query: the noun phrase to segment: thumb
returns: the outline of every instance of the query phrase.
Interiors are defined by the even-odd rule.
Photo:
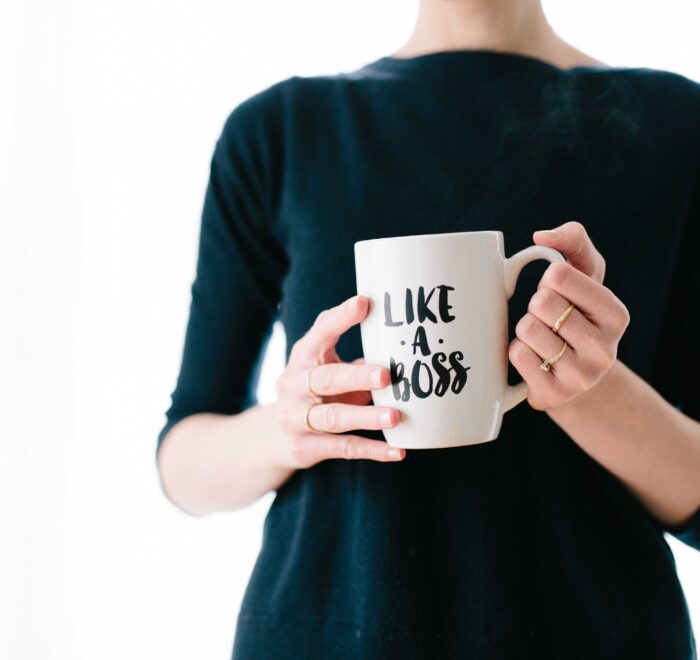
[[[569,264],[601,284],[605,273],[605,261],[592,242],[583,224],[576,221],[569,221],[551,230],[541,230],[533,233],[533,239],[535,243],[556,249],[565,256]]]

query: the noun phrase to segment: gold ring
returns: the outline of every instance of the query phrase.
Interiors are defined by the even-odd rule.
[[[563,345],[559,352],[554,356],[550,358],[545,359],[540,365],[540,369],[544,371],[550,371],[551,365],[557,362],[561,357],[564,353],[567,347],[567,343],[564,341]]]
[[[311,367],[307,372],[306,378],[306,382],[307,390],[310,396],[314,398],[317,398],[321,396],[313,391],[311,387],[310,382],[311,373],[315,367]]]
[[[568,306],[557,320],[554,325],[550,329],[555,333],[557,333],[563,323],[571,312],[574,307],[573,303],[568,305]]]
[[[312,402],[307,405],[304,416],[304,421],[306,428],[311,432],[318,433],[322,432],[312,427],[309,421],[309,413],[312,407],[319,404],[315,402]]]

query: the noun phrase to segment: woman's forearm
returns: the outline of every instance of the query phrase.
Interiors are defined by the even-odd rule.
[[[169,499],[185,512],[195,515],[202,515],[213,512],[241,509],[251,504],[267,493],[280,487],[296,470],[287,466],[275,419],[274,404],[254,406],[236,415],[201,413],[187,417],[173,426],[164,439],[158,455],[158,465],[162,487]]]
[[[672,526],[682,524],[700,507],[700,423],[685,415],[667,401],[645,381],[617,359],[611,367],[594,387],[566,404],[546,410],[550,417],[588,454],[620,479],[641,501],[657,520]]]

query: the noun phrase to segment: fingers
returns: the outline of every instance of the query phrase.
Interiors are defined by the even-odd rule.
[[[366,405],[372,402],[372,393],[368,390],[359,390],[333,395],[325,395],[323,399],[327,402],[338,402],[356,405]],[[362,356],[351,361],[352,364],[361,364],[365,363],[365,358]]]
[[[560,262],[548,266],[538,284],[538,289],[545,287],[552,289],[568,300],[594,324],[602,330],[606,331],[610,330],[613,334],[622,332],[629,322],[629,313],[624,305],[611,290],[569,264]]]
[[[556,333],[551,328],[570,303],[557,292],[547,287],[541,287],[531,298],[528,307],[528,313],[520,319],[516,327],[516,335],[534,349],[543,359],[557,353],[564,339],[575,353],[579,352],[595,364],[602,366],[609,363],[611,350],[609,338],[574,307]]]
[[[308,406],[314,404],[309,410],[308,417],[309,424],[315,431],[338,433],[359,429],[367,429],[376,430],[393,427],[401,421],[401,414],[398,409],[384,406],[364,405],[355,405],[344,403],[315,403],[307,399],[284,397],[278,400],[276,409],[279,423],[287,432],[300,433],[308,432],[305,422],[305,413]]]
[[[586,347],[580,356],[577,353],[574,346],[567,341],[567,347],[559,360],[552,364],[549,373],[540,369],[540,364],[544,359],[553,357],[562,349],[565,339],[553,332],[551,328],[534,315],[528,312],[518,322],[516,326],[516,337],[533,351],[537,360],[536,369],[546,378],[539,380],[555,379],[566,385],[587,389],[598,377],[599,373],[589,351]],[[525,360],[519,364],[529,367],[535,361]],[[571,316],[565,321],[565,325],[570,322]]]
[[[363,405],[372,401],[371,390],[382,389],[390,384],[391,377],[388,368],[377,365],[368,365],[355,359],[352,363],[335,362],[319,365],[289,367],[280,374],[276,383],[276,392],[279,398],[285,396],[308,398],[307,377],[311,369],[310,380],[312,390],[328,402],[335,401],[358,405]]]
[[[304,366],[287,370],[286,374],[279,377],[284,381],[281,385],[284,393],[300,396],[308,396],[307,385],[307,377],[312,391],[321,396],[332,395],[355,391],[381,389],[389,385],[391,378],[389,368],[377,365],[359,364],[337,362],[318,365]]]
[[[556,334],[551,328],[569,304],[568,300],[552,289],[542,286],[530,300],[528,311],[518,322],[515,329],[516,337],[509,349],[509,357],[516,368],[530,386],[528,400],[531,406],[540,409],[561,403],[594,386],[616,359],[616,342],[592,323],[574,307]],[[562,355],[547,373],[539,368],[542,360],[553,357],[561,351],[564,340],[568,344]]]
[[[401,461],[406,455],[406,450],[401,448],[394,448],[381,441],[373,440],[356,435],[312,434],[296,435],[292,438],[290,452],[299,467],[307,467],[327,459],[339,459],[352,460],[365,459],[383,462]]]
[[[325,403],[314,405],[309,412],[308,418],[310,426],[317,431],[339,433],[359,429],[368,429],[375,430],[394,427],[400,420],[400,411],[393,408],[374,406],[357,406],[340,403]],[[306,430],[302,415],[302,426],[299,430]]]
[[[342,334],[365,318],[369,309],[369,300],[366,296],[356,295],[333,307],[324,310],[319,313],[310,329],[295,344],[292,350],[295,358],[301,361],[319,364],[326,362],[328,354],[334,352],[336,344]]]
[[[341,335],[366,317],[369,307],[369,298],[357,295],[334,307],[321,312],[305,335],[294,344],[285,370],[276,381],[278,400],[276,408],[277,420],[285,431],[285,445],[292,455],[295,467],[309,467],[322,460],[333,458],[391,461],[403,460],[406,449],[390,447],[387,443],[347,433],[357,429],[377,430],[391,427],[399,423],[401,416],[398,409],[366,405],[372,401],[371,390],[384,388],[390,384],[391,376],[388,368],[365,363],[364,357],[359,357],[349,362],[342,362],[334,349]],[[309,389],[324,401],[308,408],[307,420],[313,431],[309,431],[304,421],[309,403]]]
[[[528,384],[528,395],[527,399],[530,406],[539,410],[544,410],[550,403],[550,397],[548,393],[553,390],[558,391],[560,384],[557,378],[553,378],[551,374],[540,369],[541,359],[526,343],[516,337],[511,341],[508,351],[508,357],[521,376]],[[566,356],[565,353],[559,362],[552,366],[554,370]],[[546,393],[541,395],[537,393]]]
[[[318,403],[310,408],[308,417],[309,423],[316,432],[308,430],[304,422],[304,414],[309,402],[288,399],[278,402],[276,409],[277,421],[286,433],[285,444],[291,457],[293,466],[297,468],[309,467],[322,460],[333,458],[354,459],[367,459],[381,461],[403,460],[407,450],[389,446],[386,442],[374,440],[345,432],[354,429],[381,429],[396,425],[400,420],[400,411],[396,409],[371,406],[359,406],[335,403]]]
[[[533,239],[537,244],[544,245],[556,249],[566,256],[568,263],[574,268],[584,273],[599,283],[603,282],[605,271],[605,261],[590,239],[583,224],[576,221],[569,221],[552,230],[541,230],[533,233]]]
[[[528,402],[532,407],[542,410],[559,405],[592,388],[616,360],[617,344],[629,323],[629,312],[617,296],[604,285],[605,261],[593,244],[581,223],[573,221],[564,224],[552,231],[539,231],[532,234],[535,242],[557,249],[567,257],[567,262],[551,264],[544,273],[528,306],[528,311],[516,324],[516,337],[510,344],[508,354],[510,360],[528,385]],[[571,303],[574,306],[556,333],[552,327]],[[539,367],[544,359],[553,358],[561,353],[561,357],[552,364],[550,371],[544,371]]]

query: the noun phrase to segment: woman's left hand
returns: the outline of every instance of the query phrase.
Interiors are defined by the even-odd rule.
[[[509,347],[509,359],[528,385],[528,402],[534,409],[543,410],[563,405],[595,386],[616,360],[618,343],[629,323],[630,315],[626,307],[614,293],[602,284],[605,272],[605,261],[594,246],[582,224],[574,220],[557,227],[554,234],[547,231],[534,232],[533,239],[538,244],[554,248],[566,256],[568,263],[554,263],[549,266],[540,280],[537,291],[530,300],[527,313],[518,321],[515,329],[516,335]],[[560,359],[552,364],[549,371],[541,370],[540,365],[544,359],[554,357],[563,346],[564,340],[568,345]],[[551,328],[571,302],[574,306],[556,334]]]

